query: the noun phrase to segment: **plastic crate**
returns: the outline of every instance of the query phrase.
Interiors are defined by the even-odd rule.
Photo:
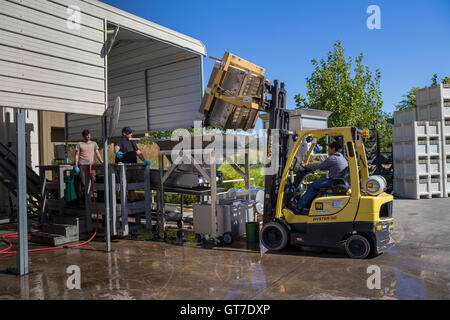
[[[442,158],[439,156],[419,156],[417,160],[394,160],[394,177],[402,178],[409,177],[415,177],[417,180],[421,175],[438,174],[445,173],[442,171],[443,165]]]
[[[442,140],[438,137],[429,137],[427,143],[427,152],[425,153],[432,155],[442,155]]]
[[[448,174],[450,174],[450,155],[446,155],[445,159],[444,157],[443,160],[443,173]]]
[[[444,137],[450,137],[450,117],[447,118],[446,117],[442,123],[442,129]],[[445,138],[442,139],[445,140]]]
[[[444,173],[443,170],[442,158],[439,156],[430,156],[428,159],[428,173],[433,174],[442,174]]]
[[[443,181],[444,189],[444,195],[445,197],[449,197],[450,195],[450,174],[446,174],[444,177]]]
[[[394,193],[396,196],[413,199],[428,198],[430,197],[430,185],[429,180],[430,180],[428,175],[415,179],[414,177],[406,178],[394,178]]]
[[[416,108],[411,108],[409,109],[403,110],[399,110],[394,112],[394,123],[395,125],[407,123],[416,121],[417,119],[416,112]]]
[[[393,140],[398,141],[406,141],[413,140],[416,136],[416,138],[420,136],[427,136],[426,123],[425,121],[421,122],[414,121],[414,122],[403,123],[401,124],[397,124],[393,126]]]
[[[444,154],[442,154],[446,157],[448,155],[450,155],[450,137],[446,137],[444,142],[443,145],[443,150]]]
[[[403,189],[398,190],[397,196],[413,199],[421,199],[440,198],[444,197],[444,193],[443,180],[442,175],[438,174],[427,175],[419,176],[419,178],[413,177],[407,177],[402,179],[404,184]]]
[[[415,140],[405,141],[399,141],[393,142],[393,154],[394,160],[418,160],[419,156],[424,155],[428,155],[429,151],[428,138],[426,137],[419,137]],[[434,145],[433,144],[433,148],[436,149]]]
[[[416,116],[418,121],[425,120],[444,120],[444,118],[450,116],[450,87],[441,84],[421,89],[416,92],[417,108]]]
[[[441,102],[442,98],[442,87],[439,83],[439,85],[436,85],[427,87],[417,90],[416,95],[417,106],[421,106],[428,105]]]
[[[403,140],[402,129],[402,124],[394,124],[392,128],[392,137],[393,141],[401,141]]]
[[[430,193],[432,197],[436,196],[438,197],[442,197],[444,196],[443,179],[443,175],[438,174],[432,175],[434,174],[430,175]]]
[[[415,139],[419,137],[436,137],[441,138],[441,132],[442,130],[441,121],[416,121],[412,122],[398,124],[393,126],[393,141],[409,141]]]

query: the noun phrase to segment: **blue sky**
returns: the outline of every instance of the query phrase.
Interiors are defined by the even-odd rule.
[[[357,0],[335,1],[316,0],[312,1],[290,0],[267,1],[263,0],[255,1],[236,0],[222,1],[211,0],[207,1],[193,0],[188,1],[172,0],[145,1],[141,0],[102,0],[109,4],[202,41],[206,47],[208,56],[221,57],[225,51],[229,51],[266,69],[269,80],[278,79],[285,82],[288,92],[288,108],[295,108],[294,95],[300,92],[304,95],[306,87],[306,77],[310,76],[313,70],[310,60],[324,58],[336,40],[341,39],[346,56],[355,56],[362,52],[364,56],[363,62],[373,70],[379,68],[382,76],[381,83],[382,97],[384,101],[383,109],[388,112],[392,112],[395,105],[402,99],[401,95],[414,86],[424,87],[430,84],[433,73],[443,76],[450,76],[450,0],[415,1],[411,0],[371,1]],[[381,30],[369,30],[366,25],[366,20],[370,15],[365,12],[369,5],[378,5],[381,10]],[[205,85],[207,83],[213,64],[211,59],[205,57],[204,68]]]

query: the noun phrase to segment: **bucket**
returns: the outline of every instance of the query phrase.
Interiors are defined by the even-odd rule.
[[[65,176],[64,179],[65,187],[64,194],[64,198],[66,202],[70,202],[77,199],[77,196],[75,190],[74,180],[73,176]]]
[[[260,242],[259,241],[259,222],[247,222],[246,225],[246,230],[247,242],[252,243]]]

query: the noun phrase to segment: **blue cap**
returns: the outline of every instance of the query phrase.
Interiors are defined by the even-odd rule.
[[[131,133],[134,131],[129,127],[127,126],[122,129],[122,134],[124,132]]]

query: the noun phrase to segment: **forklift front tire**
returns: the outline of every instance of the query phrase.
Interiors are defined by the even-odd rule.
[[[285,248],[289,241],[289,234],[287,228],[282,224],[278,222],[269,222],[264,225],[261,231],[261,239],[263,244],[266,248],[270,250],[277,251],[281,250]]]
[[[361,235],[356,234],[351,236],[347,239],[345,246],[346,251],[349,257],[356,259],[365,259],[369,254],[371,250],[371,246],[369,240],[365,237]]]
[[[223,235],[222,239],[223,237],[223,242],[227,245],[231,245],[233,241],[233,237],[231,233],[230,232],[227,232]]]

